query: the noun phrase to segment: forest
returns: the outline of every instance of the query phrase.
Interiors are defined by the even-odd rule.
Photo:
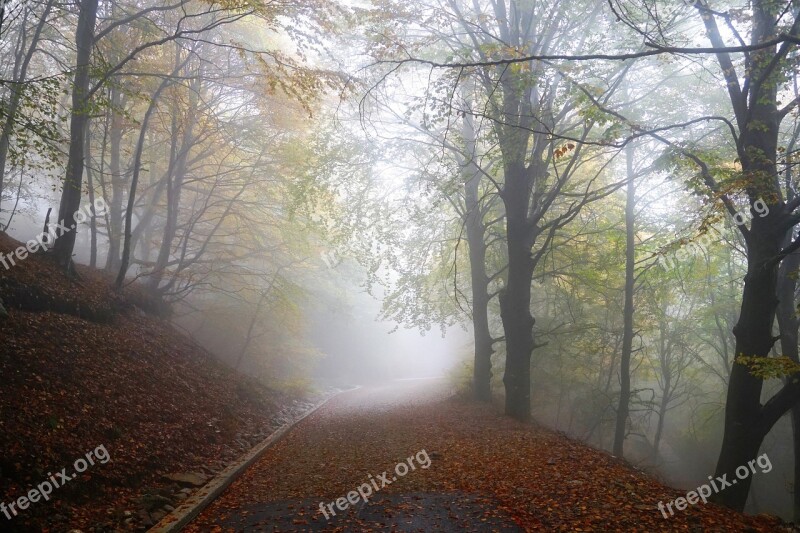
[[[0,500],[17,502],[38,479],[101,444],[114,469],[63,490],[76,512],[38,503],[19,530],[90,528],[102,492],[122,487],[113,501],[132,502],[155,475],[219,458],[217,473],[236,456],[228,441],[249,449],[270,433],[261,417],[295,403],[334,398],[293,432],[297,447],[337,454],[313,428],[363,404],[362,424],[342,434],[343,443],[385,408],[400,421],[420,379],[468,408],[433,402],[429,410],[512,446],[518,426],[568,441],[508,450],[490,477],[555,463],[548,450],[564,446],[576,470],[585,452],[622,488],[621,465],[688,496],[664,511],[668,497],[629,499],[631,522],[613,526],[613,509],[580,530],[578,515],[558,515],[543,499],[521,504],[511,489],[485,488],[519,531],[683,531],[672,511],[707,507],[721,514],[698,517],[707,531],[746,530],[752,515],[773,515],[785,525],[749,523],[750,531],[791,531],[800,514],[800,193],[800,2],[783,0],[626,0],[551,2],[533,0],[0,0],[0,346],[0,451]],[[423,517],[439,508],[435,495],[470,489],[437,477],[467,444],[458,445],[420,428],[404,450],[355,459],[354,471],[303,494],[325,494],[321,530],[294,519],[273,530],[323,531],[339,496],[397,458],[414,471],[392,490],[425,492]],[[141,463],[135,443],[169,427],[186,440],[202,425],[195,448]],[[257,506],[278,496],[240,481],[209,509],[220,516],[245,501]],[[174,500],[161,515],[120,515],[102,531],[146,529],[180,506]],[[538,497],[561,503],[594,498],[587,484],[564,496],[543,473]],[[88,429],[89,411],[103,410],[115,393],[148,395],[115,406],[106,426]],[[164,415],[163,426],[139,426],[149,400]],[[71,372],[97,367],[90,393]],[[228,527],[204,513],[191,531]],[[76,405],[62,408],[54,391],[60,388]],[[430,515],[423,529],[450,531]],[[463,459],[464,483],[480,477]],[[272,466],[260,463],[252,472],[273,475]],[[488,505],[467,499],[464,509]]]

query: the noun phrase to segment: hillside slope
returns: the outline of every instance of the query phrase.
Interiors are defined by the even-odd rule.
[[[0,530],[41,531],[143,529],[189,491],[187,487],[213,473],[201,467],[210,464],[215,471],[267,434],[281,421],[274,418],[292,400],[224,367],[161,319],[148,316],[131,302],[145,302],[133,290],[116,297],[109,288],[110,280],[100,272],[78,266],[80,281],[69,281],[46,256],[36,254],[7,269],[0,266],[0,292],[10,316],[0,319],[0,494]],[[54,488],[47,502],[40,497],[15,517],[7,506],[45,481],[61,482],[58,472],[85,468],[78,460],[94,450],[95,461],[61,487]],[[0,232],[0,253],[8,253],[21,244]],[[167,480],[164,475],[193,473],[201,475]]]

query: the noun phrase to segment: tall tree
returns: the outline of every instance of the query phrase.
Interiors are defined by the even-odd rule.
[[[745,56],[743,64],[737,69],[728,53],[720,52],[716,56],[725,78],[738,132],[736,146],[742,170],[742,188],[746,194],[754,215],[750,228],[738,225],[747,245],[747,266],[739,318],[734,329],[737,357],[767,358],[778,338],[772,333],[778,302],[776,297],[779,265],[786,257],[800,248],[800,238],[783,247],[786,232],[800,221],[800,216],[795,211],[800,205],[800,199],[785,200],[778,184],[778,140],[781,122],[798,103],[797,99],[780,109],[778,93],[788,65],[787,56],[796,45],[788,42],[756,50]],[[772,427],[800,398],[800,376],[796,376],[762,406],[761,399],[763,379],[751,371],[751,367],[740,362],[733,365],[726,404],[724,436],[715,475],[736,479],[736,469],[757,457],[763,439]],[[753,0],[750,44],[757,45],[775,39],[781,30],[795,37],[800,34],[800,18],[792,3],[767,0]],[[751,482],[749,476],[714,496],[716,500],[739,510],[744,509]],[[704,5],[697,5],[712,46],[722,48],[724,43],[716,22],[717,15]],[[767,202],[770,213],[761,217],[754,206],[758,201]],[[740,68],[744,81],[740,82]]]
[[[26,81],[33,56],[37,50],[44,28],[47,23],[54,4],[54,0],[46,0],[42,13],[38,14],[27,4],[22,7],[24,13],[18,37],[17,48],[14,58],[13,74],[9,90],[10,94],[9,101],[3,105],[3,111],[0,115],[4,121],[0,137],[0,202],[2,202],[2,197],[5,181],[9,145],[17,123],[17,117],[23,96],[26,89]],[[27,25],[29,18],[36,14],[40,18],[32,29],[29,37]],[[2,21],[2,14],[5,3],[0,8],[0,24]]]
[[[797,277],[800,272],[800,253],[791,253],[781,263],[778,271],[777,292],[778,305],[776,313],[780,338],[780,354],[800,366],[800,352],[798,344],[800,340],[800,318],[798,318],[797,297]],[[795,461],[793,475],[794,487],[800,487],[800,400],[791,407],[791,419],[794,457]],[[796,180],[793,166],[788,164],[784,170],[782,186],[787,202],[794,202],[796,195]],[[796,149],[800,128],[795,126],[786,148],[786,154],[793,154]],[[795,521],[800,521],[800,490],[794,489],[793,494],[793,513]],[[790,246],[796,237],[796,229],[793,227],[786,231],[782,244],[784,248]],[[785,385],[797,377],[788,376],[784,378]]]
[[[492,357],[495,341],[490,330],[489,307],[491,297],[489,290],[490,277],[487,273],[487,224],[484,220],[487,210],[481,194],[482,173],[477,162],[478,153],[474,117],[470,114],[465,114],[463,122],[463,134],[465,145],[465,159],[462,164],[462,171],[464,175],[464,222],[469,250],[471,282],[471,309],[474,344],[473,392],[476,399],[487,402],[491,401]]]
[[[626,148],[626,176],[627,180],[626,191],[625,224],[626,239],[625,256],[625,275],[623,319],[623,329],[622,348],[620,366],[620,393],[618,405],[613,449],[613,453],[619,457],[624,457],[624,442],[627,431],[631,390],[631,358],[633,349],[634,323],[635,262],[636,256],[635,238],[636,230],[636,194],[634,166],[634,147],[630,143]]]
[[[576,186],[574,177],[595,122],[578,116],[579,100],[571,79],[543,62],[535,60],[521,63],[510,68],[506,63],[492,64],[494,56],[507,54],[524,56],[568,50],[582,42],[581,28],[595,21],[598,11],[597,6],[556,3],[548,5],[511,1],[492,2],[487,8],[493,14],[489,20],[480,8],[468,13],[459,1],[449,0],[448,5],[456,17],[456,23],[472,44],[470,53],[489,66],[478,69],[476,74],[485,91],[486,110],[502,159],[502,185],[498,192],[505,210],[508,263],[504,287],[500,295],[500,313],[505,334],[506,360],[504,377],[506,414],[521,420],[529,420],[531,411],[531,356],[534,349],[534,318],[531,313],[531,285],[534,273],[558,231],[572,221],[586,204],[613,190],[616,186],[592,189],[593,182],[588,186]],[[611,93],[615,90],[621,78],[612,74]],[[558,143],[555,139],[565,137],[576,141]]]
[[[72,254],[75,242],[77,222],[74,217],[75,212],[79,210],[82,194],[82,185],[84,165],[86,131],[89,120],[90,108],[90,74],[92,51],[95,38],[95,25],[97,16],[98,0],[80,0],[79,13],[75,34],[77,52],[72,89],[72,104],[70,114],[70,134],[68,158],[61,199],[57,219],[69,230],[62,233],[56,240],[54,248],[57,262],[65,269],[69,269],[72,263]]]
[[[761,398],[765,374],[760,370],[778,339],[773,332],[778,304],[776,294],[779,266],[788,256],[800,249],[800,237],[783,246],[786,233],[800,221],[800,199],[787,200],[780,188],[778,142],[782,122],[800,103],[797,96],[784,106],[778,97],[791,75],[796,62],[792,55],[800,30],[800,21],[793,2],[752,1],[746,10],[724,12],[710,9],[704,2],[692,2],[711,46],[708,50],[686,48],[686,53],[714,54],[727,90],[733,121],[719,116],[695,118],[689,124],[712,120],[721,121],[730,131],[740,170],[734,177],[717,159],[685,149],[684,145],[670,141],[659,133],[677,126],[663,126],[655,129],[634,125],[638,131],[634,137],[648,135],[668,145],[681,157],[695,164],[700,174],[693,187],[714,201],[720,201],[735,220],[738,215],[735,199],[745,197],[753,216],[750,224],[736,223],[746,245],[747,266],[738,321],[734,329],[736,359],[731,370],[726,402],[724,435],[715,474],[738,482],[711,497],[716,501],[741,511],[745,506],[752,478],[738,479],[736,469],[755,459],[764,438],[774,425],[800,398],[800,376],[793,374],[782,389],[762,404]],[[625,56],[609,54],[605,58],[624,59],[641,55],[672,54],[679,49],[670,45],[668,31],[681,25],[669,23],[644,5],[644,10],[616,9],[622,2],[610,2],[616,17],[643,36],[650,50]],[[724,19],[731,37],[737,41],[736,46],[727,46],[717,22]],[[736,17],[746,22],[750,37],[747,44],[732,21]],[[643,29],[640,15],[658,24]],[[574,55],[574,59],[592,59],[589,55]],[[591,100],[604,111],[611,112],[595,99]],[[611,113],[631,125],[620,113]]]

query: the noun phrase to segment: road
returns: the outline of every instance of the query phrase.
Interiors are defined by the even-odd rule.
[[[457,459],[444,454],[440,422],[426,415],[439,404],[447,403],[451,391],[443,380],[406,380],[344,392],[297,426],[188,527],[187,531],[231,530],[238,531],[522,531],[510,517],[498,510],[498,501],[484,494],[452,489],[436,477],[444,462]]]

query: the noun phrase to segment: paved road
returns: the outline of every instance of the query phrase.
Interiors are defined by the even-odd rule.
[[[296,427],[200,516],[187,530],[262,531],[522,531],[490,495],[456,489],[458,485],[436,477],[444,461],[458,461],[457,457],[439,452],[442,438],[447,436],[441,420],[432,420],[429,414],[449,401],[450,389],[443,380],[397,381],[343,393]]]

